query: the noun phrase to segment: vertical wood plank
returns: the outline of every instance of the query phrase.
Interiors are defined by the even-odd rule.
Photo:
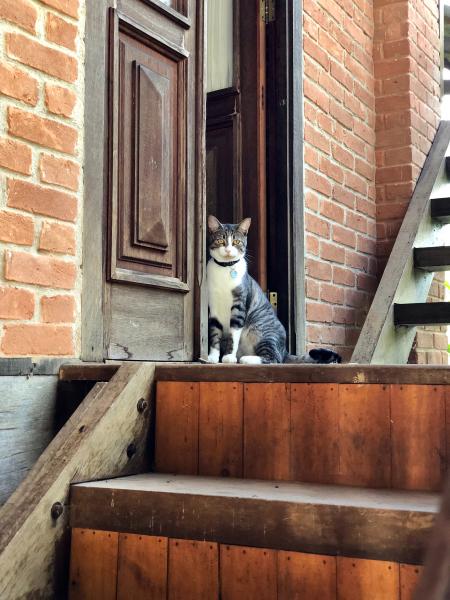
[[[339,407],[338,384],[291,384],[291,457],[292,479],[298,481],[325,483],[331,483],[336,480],[339,470]]]
[[[404,564],[400,564],[400,600],[413,600],[413,596],[418,580],[423,568],[422,566]]]
[[[258,384],[245,384],[244,389],[244,477],[249,478],[284,480],[289,480],[290,476],[290,385],[281,383]]]
[[[169,539],[168,587],[168,600],[216,600],[219,596],[219,552],[217,543],[185,540]]]
[[[207,476],[221,476],[242,477],[243,420],[243,387],[242,383],[200,382],[199,424],[199,474]]]
[[[400,592],[399,583],[399,567],[398,563],[342,557],[337,557],[337,587],[338,591],[337,596],[339,600],[398,600]]]
[[[399,489],[430,490],[441,490],[445,466],[446,447],[445,434],[445,386],[411,385],[391,385],[392,453],[392,487]]]
[[[117,593],[117,600],[127,600],[143,598],[150,598],[154,600],[166,600],[167,594],[167,565],[168,539],[157,537],[133,534],[119,534]]]
[[[389,386],[374,384],[339,385],[339,475],[337,483],[374,487],[391,487],[390,425]]]
[[[221,545],[220,550],[220,564],[221,600],[238,600],[242,599],[255,600],[273,600],[277,598],[277,560],[276,551],[256,548]]]
[[[195,382],[157,382],[156,414],[156,433],[155,468],[157,472],[198,475],[198,423],[199,401],[199,384]]]
[[[335,557],[294,552],[278,551],[278,600],[336,600],[337,589],[336,582],[336,561]]]
[[[72,533],[69,590],[69,600],[116,600],[118,547],[118,534],[114,532],[101,531],[73,528]]]

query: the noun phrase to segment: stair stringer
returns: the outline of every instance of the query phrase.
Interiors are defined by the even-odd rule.
[[[434,274],[414,269],[413,248],[417,246],[429,246],[436,242],[442,225],[432,220],[430,213],[431,196],[436,192],[436,186],[448,180],[445,174],[445,160],[450,142],[450,121],[443,121],[440,125],[418,181],[379,285],[365,321],[350,362],[362,364],[406,364],[409,356],[416,332],[416,327],[395,327],[393,313],[393,303],[416,303],[425,302],[428,296]]]
[[[150,446],[147,442],[151,425],[150,397],[153,387],[155,365],[150,363],[129,363],[122,366],[108,383],[98,383],[43,453],[27,476],[0,511],[0,598],[62,598],[66,596],[70,540],[69,519],[69,492],[71,483],[137,473],[150,468]],[[62,514],[51,510],[56,502],[62,504]],[[147,404],[141,403],[136,407],[142,398]]]

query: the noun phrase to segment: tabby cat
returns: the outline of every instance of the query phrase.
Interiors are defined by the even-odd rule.
[[[327,349],[315,349],[302,356],[291,356],[286,349],[286,332],[265,295],[257,283],[247,272],[246,254],[247,236],[251,221],[249,217],[237,224],[222,224],[212,214],[208,219],[210,259],[207,266],[207,273],[209,304],[209,351],[208,362],[217,364],[220,360],[225,363],[259,364],[282,363],[340,363],[342,358],[336,353]]]

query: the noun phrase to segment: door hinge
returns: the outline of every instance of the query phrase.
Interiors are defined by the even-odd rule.
[[[275,0],[260,0],[261,12],[261,17],[264,23],[267,24],[275,20]]]
[[[277,292],[268,291],[267,293],[269,301],[273,308],[275,312],[276,314],[277,312],[278,299]]]

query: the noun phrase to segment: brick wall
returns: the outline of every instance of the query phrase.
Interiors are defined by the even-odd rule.
[[[83,0],[0,0],[0,240],[1,244],[0,269],[0,356],[64,355],[73,356],[79,352],[80,288],[82,190],[83,62]]]
[[[438,0],[347,0],[338,3],[333,0],[304,0],[304,54],[306,218],[307,273],[306,282],[307,308],[307,345],[325,344],[334,347],[349,359],[399,228],[439,122],[440,74]],[[444,342],[443,338],[436,342],[441,347]]]
[[[373,63],[373,36],[374,30],[372,2],[364,0],[347,0],[339,2],[332,0],[304,0],[304,78],[306,218],[307,271],[306,278],[307,312],[307,346],[322,344],[336,348],[348,359],[355,343],[377,284],[375,176],[375,109]]]

